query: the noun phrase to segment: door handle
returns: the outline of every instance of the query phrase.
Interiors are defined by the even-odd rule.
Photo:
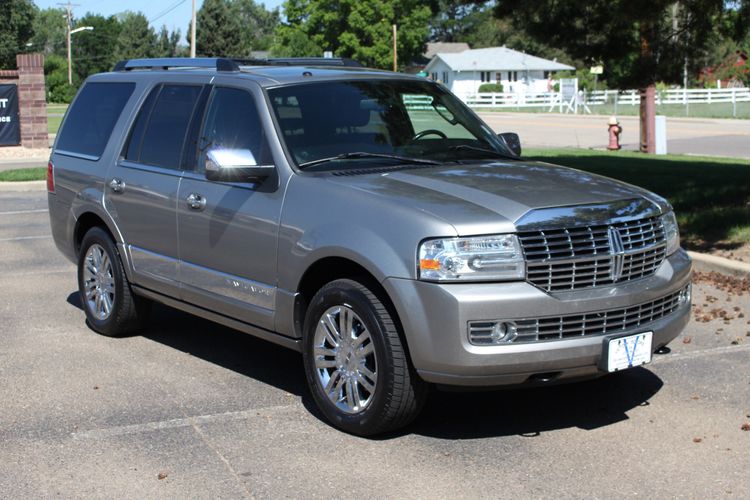
[[[188,205],[191,209],[198,210],[203,210],[206,205],[206,198],[199,194],[195,193],[191,193],[187,198]]]
[[[109,186],[112,191],[116,193],[120,193],[124,192],[125,184],[121,179],[117,178],[114,178],[110,181]]]

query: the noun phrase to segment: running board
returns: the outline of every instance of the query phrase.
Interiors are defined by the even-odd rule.
[[[298,352],[302,351],[301,340],[287,337],[276,333],[208,310],[164,295],[135,285],[131,285],[135,293],[139,295],[174,308],[200,317],[282,346]]]

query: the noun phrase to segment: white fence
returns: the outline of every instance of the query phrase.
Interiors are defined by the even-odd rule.
[[[468,106],[475,108],[508,109],[519,108],[545,108],[549,111],[568,112],[577,112],[579,108],[585,112],[590,111],[589,107],[605,105],[614,106],[615,111],[620,106],[637,106],[640,101],[640,93],[636,90],[619,91],[615,90],[600,90],[602,91],[583,92],[569,100],[564,101],[559,92],[549,92],[533,94],[517,93],[481,93],[459,96]],[[728,89],[673,89],[658,91],[656,96],[657,106],[669,104],[689,106],[691,104],[729,103],[732,108],[731,114],[737,116],[736,103],[750,102],[750,88],[730,88]]]

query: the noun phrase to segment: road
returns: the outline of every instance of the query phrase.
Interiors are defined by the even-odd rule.
[[[498,132],[518,132],[525,148],[561,148],[565,147],[586,148],[606,148],[608,141],[608,117],[584,115],[482,112],[479,115]],[[668,117],[667,122],[668,153],[732,157],[750,159],[750,120],[683,118]],[[639,142],[639,122],[636,116],[621,116],[619,120],[623,128],[623,133],[620,140],[625,150],[637,150]]]
[[[673,354],[657,357],[652,364],[599,380],[575,385],[484,393],[432,393],[420,419],[402,432],[372,440],[353,437],[334,430],[322,421],[305,387],[299,354],[164,307],[156,307],[150,326],[142,335],[113,340],[96,334],[86,326],[77,293],[75,267],[59,255],[50,237],[44,192],[0,193],[0,496],[7,498],[51,497],[162,498],[398,497],[419,498],[750,498],[750,433],[740,429],[750,418],[750,330],[750,297],[737,284],[727,293],[704,279],[695,286],[696,315],[708,322],[693,322],[673,346]]]

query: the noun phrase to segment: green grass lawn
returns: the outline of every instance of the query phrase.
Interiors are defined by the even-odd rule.
[[[732,247],[750,242],[750,160],[725,159],[679,155],[655,156],[632,152],[615,152],[569,149],[527,150],[524,157],[567,166],[621,180],[653,191],[667,198],[673,205],[679,221],[684,245],[701,250],[724,246]]]
[[[725,118],[750,119],[750,102],[738,102],[734,108],[731,103],[693,103],[687,107],[682,104],[666,104],[657,106],[656,113],[670,117],[709,118]],[[592,115],[613,116],[639,116],[639,105],[620,104],[616,107],[612,104],[604,105],[589,105]],[[542,107],[524,107],[490,108],[476,107],[474,111],[487,112],[515,112],[538,113],[549,113],[549,106]],[[559,106],[553,109],[554,114],[559,112]],[[584,114],[583,108],[579,106],[579,114]]]
[[[52,134],[56,134],[60,126],[63,116],[67,109],[69,105],[65,104],[47,103],[48,125],[48,133]]]
[[[16,182],[23,181],[42,180],[46,179],[47,167],[37,167],[35,168],[29,168],[17,169],[0,172],[0,182]]]

